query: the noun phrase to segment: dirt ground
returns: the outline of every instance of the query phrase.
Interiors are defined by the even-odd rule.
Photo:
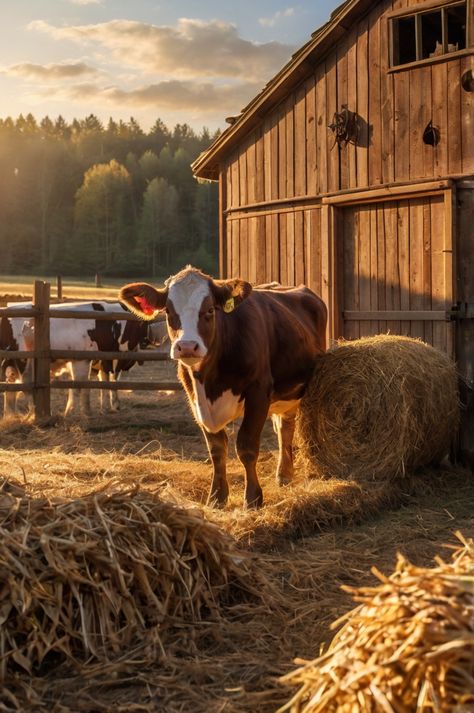
[[[374,563],[384,573],[391,573],[398,550],[417,564],[429,566],[435,554],[450,555],[443,545],[453,543],[458,529],[467,537],[474,537],[473,511],[474,479],[468,472],[447,467],[424,473],[406,485],[395,501],[380,502],[379,512],[369,503],[370,495],[353,483],[317,482],[305,476],[301,462],[294,484],[282,490],[275,485],[276,441],[269,422],[264,431],[259,468],[266,504],[257,514],[242,509],[243,475],[231,441],[229,465],[231,500],[224,511],[216,511],[204,506],[210,481],[210,466],[200,431],[193,422],[183,393],[121,392],[122,410],[117,414],[99,414],[88,420],[58,417],[54,425],[39,429],[29,419],[3,421],[0,427],[0,475],[24,484],[31,496],[76,498],[101,488],[126,489],[137,485],[186,506],[202,506],[206,516],[231,533],[244,549],[250,550],[278,592],[285,609],[259,606],[220,626],[188,652],[174,652],[151,667],[131,665],[111,673],[93,666],[81,673],[62,666],[39,679],[29,681],[37,697],[20,696],[22,708],[9,707],[3,710],[62,711],[211,711],[274,711],[292,696],[277,680],[294,667],[294,657],[312,659],[332,636],[328,625],[355,604],[340,588],[343,584],[358,586],[376,581],[369,571]],[[136,368],[129,378],[155,378],[157,367],[174,379],[173,365],[148,365]],[[65,394],[55,394],[54,412],[63,405]]]
[[[349,481],[315,481],[298,457],[295,482],[284,489],[274,483],[277,443],[269,422],[265,427],[258,467],[266,504],[258,513],[243,510],[243,471],[235,455],[235,432],[232,428],[228,469],[231,494],[227,507],[220,512],[204,505],[210,482],[210,465],[201,433],[193,421],[183,392],[120,392],[120,413],[100,413],[98,391],[91,394],[95,415],[90,419],[60,416],[67,396],[56,390],[53,401],[54,422],[46,428],[37,427],[27,416],[0,421],[0,476],[22,484],[30,496],[77,498],[100,489],[125,490],[137,486],[181,505],[201,508],[206,516],[232,535],[242,549],[249,551],[273,588],[276,603],[244,609],[231,620],[210,625],[188,649],[172,650],[153,664],[127,660],[127,651],[119,667],[107,667],[91,661],[79,669],[63,662],[31,678],[19,677],[0,694],[0,710],[32,711],[39,713],[154,711],[168,713],[240,713],[275,712],[293,693],[279,682],[280,677],[294,668],[294,657],[313,659],[331,638],[330,624],[355,605],[350,596],[341,590],[341,585],[361,586],[376,581],[369,569],[375,564],[386,575],[392,571],[398,551],[418,565],[429,566],[437,553],[447,559],[457,531],[474,538],[474,477],[467,471],[447,465],[418,474],[392,493],[375,483],[369,487]],[[150,363],[133,369],[124,379],[175,379],[174,365]],[[25,412],[25,399],[19,403]]]

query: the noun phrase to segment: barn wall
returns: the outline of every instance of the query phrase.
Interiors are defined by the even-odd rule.
[[[239,275],[255,283],[277,280],[286,284],[307,283],[325,299],[330,313],[329,337],[337,337],[354,328],[362,335],[368,326],[348,326],[343,323],[343,305],[339,304],[344,267],[336,263],[341,252],[341,235],[337,228],[343,208],[330,205],[334,197],[360,195],[361,206],[365,196],[391,186],[389,200],[380,202],[376,211],[371,211],[372,249],[378,244],[378,259],[386,249],[383,269],[387,275],[399,269],[399,256],[394,250],[406,212],[413,249],[406,268],[420,282],[401,294],[411,296],[405,309],[433,309],[435,283],[427,285],[431,278],[427,266],[436,267],[437,221],[443,222],[443,235],[456,235],[456,217],[445,198],[445,191],[461,177],[474,177],[474,94],[461,89],[461,75],[474,65],[474,52],[460,56],[444,56],[441,61],[389,71],[388,13],[419,4],[416,0],[382,0],[356,23],[304,80],[262,119],[262,123],[240,142],[220,167],[223,189],[221,271],[224,276]],[[338,148],[328,127],[335,113],[345,104],[361,118],[358,143]],[[449,328],[438,323],[389,324],[378,320],[377,328],[420,335],[452,352]],[[424,144],[421,136],[430,119],[440,132],[440,143],[435,147]],[[457,293],[446,284],[441,307],[449,309]],[[380,242],[379,226],[393,230],[392,241]],[[415,188],[417,196],[397,195],[397,186]],[[453,261],[455,251],[443,249]],[[418,198],[409,205],[400,201]],[[438,211],[437,220],[427,218]],[[417,270],[421,259],[423,275]],[[356,214],[364,220],[363,210]]]

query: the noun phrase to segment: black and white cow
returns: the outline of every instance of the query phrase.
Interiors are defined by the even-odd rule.
[[[79,319],[56,317],[50,320],[50,345],[52,350],[107,351],[134,351],[138,352],[148,344],[158,345],[167,338],[166,326],[161,321],[147,325],[140,321]],[[82,381],[89,380],[92,362],[101,380],[118,380],[122,372],[130,369],[140,359],[124,361],[56,360],[51,363],[51,372],[54,377],[66,370],[73,380]],[[34,319],[8,318],[3,317],[1,322],[0,337],[0,349],[11,350],[30,351],[34,349]],[[26,383],[32,381],[32,360],[14,360],[4,359],[2,363],[2,379],[11,382]],[[51,311],[58,313],[64,310],[121,312],[128,313],[127,309],[119,303],[111,303],[100,301],[79,302],[51,305]],[[81,411],[85,414],[91,413],[89,389],[69,390],[65,415],[71,414],[80,404]],[[6,391],[4,415],[13,415],[16,410],[16,393]],[[117,392],[109,391],[110,409],[116,410],[120,407]],[[16,303],[14,306],[31,307],[31,303]],[[105,406],[105,398],[100,402]]]

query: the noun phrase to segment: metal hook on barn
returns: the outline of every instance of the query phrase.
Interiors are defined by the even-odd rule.
[[[327,126],[334,134],[334,143],[330,150],[332,150],[337,143],[339,147],[345,146],[349,143],[356,144],[359,137],[359,126],[357,113],[350,111],[346,105],[342,105],[341,111],[334,113],[332,123]]]

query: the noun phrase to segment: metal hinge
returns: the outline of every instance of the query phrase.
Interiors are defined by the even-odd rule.
[[[467,319],[474,319],[474,303],[458,302],[452,306],[451,310],[447,312],[447,321],[457,321]]]

